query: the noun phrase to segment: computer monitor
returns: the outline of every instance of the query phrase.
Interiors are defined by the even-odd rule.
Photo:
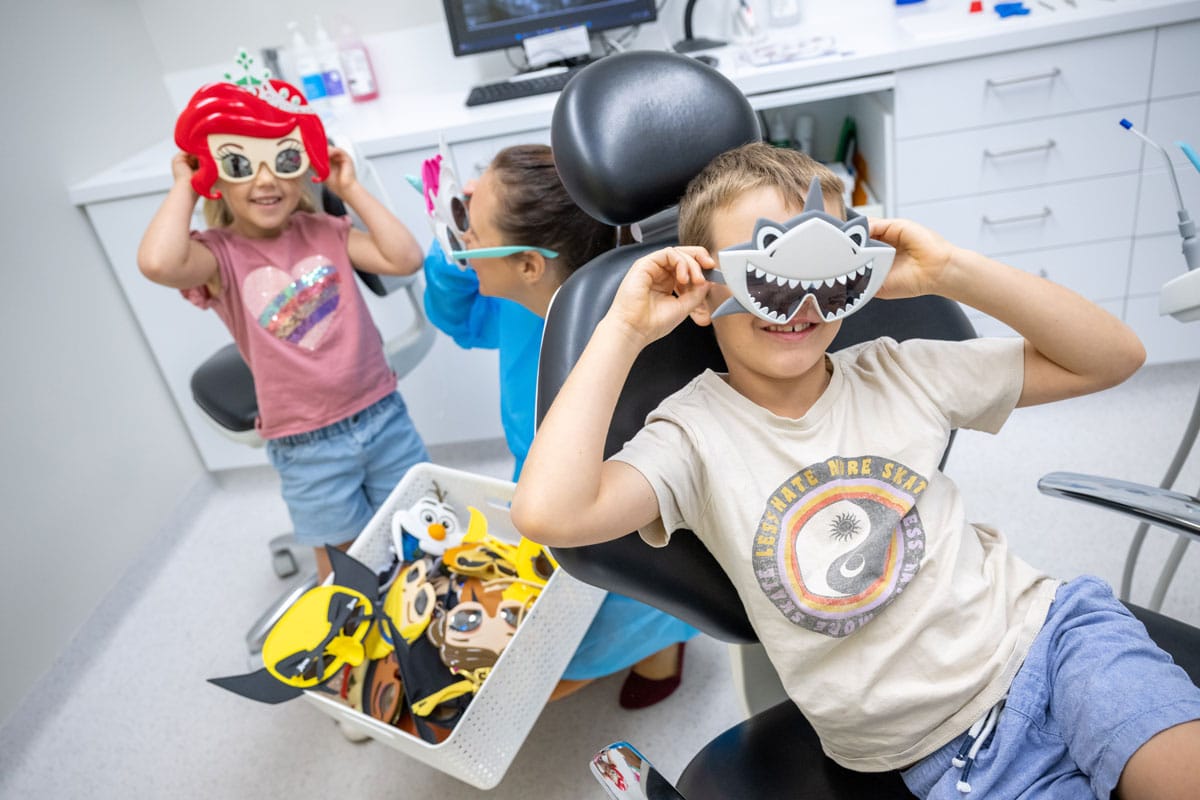
[[[521,45],[526,38],[581,25],[594,32],[652,22],[656,20],[656,0],[442,0],[455,56],[462,56]]]

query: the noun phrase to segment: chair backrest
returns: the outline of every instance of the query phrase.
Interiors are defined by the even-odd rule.
[[[628,53],[609,57],[583,70],[565,89],[555,109],[551,134],[556,163],[565,186],[579,206],[610,224],[630,224],[677,202],[689,182],[716,154],[760,137],[756,119],[747,99],[718,72],[687,57],[661,53]],[[568,572],[580,579],[656,606],[725,641],[748,643],[756,640],[735,589],[716,561],[694,535],[675,535],[667,548],[650,548],[634,532],[617,540],[594,546],[555,550],[555,557]],[[676,241],[672,235],[620,248],[604,253],[574,273],[562,286],[551,305],[543,338],[538,383],[537,419],[541,419],[608,308],[620,282],[633,261],[645,253]],[[723,371],[724,363],[710,328],[701,328],[687,320],[672,333],[647,348],[637,359],[621,393],[606,442],[605,456],[613,454],[641,428],[648,412],[706,368]],[[841,347],[880,336],[961,339],[975,335],[959,306],[943,298],[925,297],[901,301],[875,301],[845,321],[834,346]]]

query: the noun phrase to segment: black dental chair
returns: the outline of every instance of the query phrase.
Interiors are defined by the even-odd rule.
[[[599,220],[624,227],[657,214],[677,202],[688,182],[715,154],[760,137],[755,116],[746,98],[719,73],[688,58],[665,53],[633,52],[610,56],[580,72],[564,90],[553,113],[552,144],[561,178],[576,202]],[[639,765],[641,797],[698,800],[741,798],[820,798],[824,800],[910,797],[898,773],[857,773],[839,766],[823,754],[817,736],[794,704],[786,700],[724,732],[692,759],[674,789],[635,753],[624,752],[627,763]],[[595,546],[554,550],[559,563],[574,577],[665,610],[718,639],[738,645],[757,641],[735,590],[715,560],[694,535],[675,535],[666,549],[650,548],[633,532],[619,540]],[[546,322],[539,369],[537,418],[541,420],[609,305],[630,264],[643,254],[676,241],[673,227],[660,225],[657,234],[600,255],[569,278],[556,295]],[[610,456],[641,427],[649,410],[706,368],[725,369],[711,331],[686,321],[676,331],[647,348],[635,363],[619,398],[604,453]],[[975,334],[958,305],[936,296],[898,301],[875,300],[844,322],[833,349],[882,336],[961,340]],[[1195,680],[1200,679],[1200,631],[1150,612],[1135,609],[1159,644],[1173,654]]]

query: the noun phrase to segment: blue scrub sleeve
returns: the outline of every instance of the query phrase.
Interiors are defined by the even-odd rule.
[[[424,261],[425,284],[424,303],[425,313],[434,326],[451,337],[460,347],[494,349],[500,345],[500,317],[498,299],[480,295],[477,275],[469,268],[461,270],[446,258],[439,244],[435,240]]]

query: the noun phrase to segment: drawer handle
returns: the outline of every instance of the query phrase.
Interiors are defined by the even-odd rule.
[[[1043,207],[1042,211],[1034,213],[1002,218],[993,219],[985,215],[981,218],[984,224],[993,226],[1014,223],[1033,221],[1044,219],[1052,214],[1050,207]]]
[[[1026,76],[997,80],[988,78],[985,82],[985,85],[993,88],[1013,85],[1023,83],[1046,80],[1052,80],[1061,74],[1061,70],[1055,66],[1050,71]]]
[[[1044,144],[1024,147],[1001,151],[993,151],[987,148],[983,152],[984,157],[989,158],[1000,158],[1030,153],[1045,151],[1052,149],[1056,146],[1056,142],[1052,139],[1048,139]]]

